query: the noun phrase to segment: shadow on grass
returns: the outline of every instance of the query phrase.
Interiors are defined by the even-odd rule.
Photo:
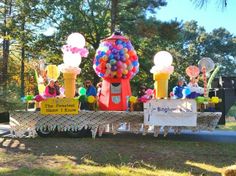
[[[23,139],[19,139],[1,138],[0,143],[0,147],[6,154],[6,155],[14,158],[14,155],[21,155],[25,156],[23,163],[20,167],[24,167],[30,162],[33,166],[44,167],[50,161],[55,161],[56,164],[49,163],[52,167],[57,166],[58,163],[67,164],[83,165],[84,164],[88,166],[101,167],[113,166],[118,168],[122,166],[133,168],[142,168],[150,171],[161,170],[170,170],[176,173],[190,173],[194,175],[199,175],[203,174],[210,175],[220,175],[220,169],[226,166],[234,164],[236,161],[236,154],[235,152],[236,144],[213,143],[205,142],[196,142],[180,140],[171,140],[163,137],[155,138],[152,136],[145,136],[129,134],[119,134],[115,136],[106,135],[102,138],[93,139],[89,138],[66,138],[62,136],[47,138]],[[4,159],[8,166],[14,167],[14,160]],[[214,169],[208,169],[210,165]],[[96,173],[95,175],[102,175],[100,174]],[[27,155],[34,155],[30,157]],[[205,165],[200,164],[205,163]]]

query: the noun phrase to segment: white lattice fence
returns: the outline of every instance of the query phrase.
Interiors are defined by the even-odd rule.
[[[109,130],[114,134],[117,133],[117,129],[119,128],[121,123],[125,123],[130,124],[130,131],[136,133],[140,132],[141,127],[143,122],[143,112],[139,111],[128,112],[124,111],[82,111],[77,115],[42,115],[39,111],[34,112],[10,112],[10,130],[13,137],[36,137],[36,130],[42,130],[46,129],[50,131],[54,131],[57,128],[58,131],[75,131],[80,130],[83,128],[90,128],[92,132],[92,136],[95,137],[99,128],[99,135],[102,135],[103,130],[108,124],[113,127]],[[221,113],[202,112],[204,113],[198,113],[197,123],[197,127],[188,127],[188,129],[192,129],[193,131],[200,130],[213,130],[216,126],[221,116]],[[178,132],[183,129],[186,129],[186,127],[164,127],[164,135],[168,135],[167,134],[170,128],[174,128],[175,131]],[[158,136],[161,126],[154,126],[154,136]],[[149,127],[147,126],[143,126],[143,134],[146,134]]]

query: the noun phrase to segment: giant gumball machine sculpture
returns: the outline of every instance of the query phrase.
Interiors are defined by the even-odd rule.
[[[103,40],[100,44],[98,49],[97,49],[93,67],[97,75],[103,79],[102,84],[101,92],[98,100],[99,104],[99,109],[102,110],[115,110],[113,111],[126,110],[127,108],[127,100],[129,96],[131,96],[130,80],[138,73],[139,67],[138,57],[129,39],[123,36],[119,33],[116,33],[111,36]]]

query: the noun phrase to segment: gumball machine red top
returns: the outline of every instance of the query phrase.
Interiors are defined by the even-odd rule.
[[[100,43],[99,47],[96,52],[96,57],[95,55],[93,67],[95,71],[99,77],[103,78],[101,92],[99,96],[99,106],[100,110],[109,110],[118,111],[127,110],[127,100],[129,96],[131,96],[130,80],[137,74],[139,68],[139,64],[137,55],[129,39],[119,34],[113,34],[113,35],[105,39]]]

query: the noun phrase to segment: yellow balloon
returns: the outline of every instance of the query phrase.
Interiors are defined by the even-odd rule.
[[[114,76],[116,76],[117,75],[117,71],[113,71],[112,74]]]
[[[122,73],[126,75],[128,72],[128,70],[123,70],[123,72]]]
[[[57,80],[58,76],[59,78],[60,73],[58,67],[55,65],[48,65],[46,68],[47,73],[47,77],[50,79],[55,80]]]
[[[211,102],[215,104],[219,103],[220,101],[219,97],[211,97]]]
[[[38,90],[40,95],[44,93],[45,89],[45,85],[43,84],[38,84]]]
[[[133,96],[132,95],[129,99],[130,103],[135,103],[137,101],[137,97]]]
[[[90,95],[90,97],[89,95],[87,99],[88,103],[93,103],[97,100],[96,99],[95,97]]]

